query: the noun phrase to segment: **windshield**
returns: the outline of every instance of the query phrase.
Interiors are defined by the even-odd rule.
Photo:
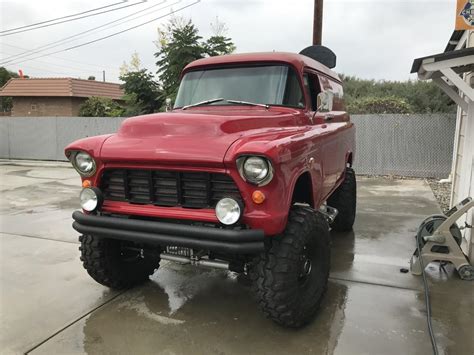
[[[209,105],[226,105],[233,104],[223,100],[245,101],[252,103],[289,106],[304,108],[304,98],[296,72],[290,67],[283,65],[269,65],[267,66],[241,67],[222,68],[193,71],[186,73],[182,79],[174,107],[178,108],[216,98],[225,99],[210,103]]]

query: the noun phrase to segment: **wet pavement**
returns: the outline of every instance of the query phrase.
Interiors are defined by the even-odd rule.
[[[415,246],[413,236],[423,218],[440,210],[428,185],[422,180],[393,180],[360,177],[358,183],[358,213],[354,232],[342,234],[333,233],[332,269],[328,292],[318,315],[310,325],[300,330],[290,330],[279,327],[263,317],[253,299],[249,286],[230,272],[164,263],[147,284],[124,292],[111,291],[91,280],[79,262],[77,234],[71,227],[71,212],[77,208],[80,180],[74,170],[62,163],[0,161],[0,353],[67,354],[151,354],[394,354],[430,354],[431,348],[427,330],[421,278],[398,271],[408,267],[408,260]],[[474,354],[474,283],[460,280],[451,267],[443,274],[434,263],[427,268],[432,300],[433,322],[441,354]]]

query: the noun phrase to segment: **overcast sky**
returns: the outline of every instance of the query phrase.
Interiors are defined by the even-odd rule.
[[[413,58],[443,52],[454,28],[455,0],[324,0],[323,44],[334,50],[338,58],[336,71],[365,78],[396,80],[405,80],[416,77],[409,74]],[[228,26],[228,36],[232,38],[237,48],[236,52],[275,51],[298,52],[312,42],[313,0],[201,0],[201,2],[176,14],[192,19],[205,39],[213,32],[210,24],[217,17]],[[25,74],[36,77],[47,77],[68,76],[86,78],[91,74],[101,79],[102,70],[106,70],[106,81],[118,81],[119,68],[124,60],[129,60],[132,53],[137,51],[143,66],[155,73],[156,69],[154,54],[156,50],[157,28],[169,19],[165,17],[142,27],[108,39],[76,49],[19,63],[13,61],[5,66],[14,72],[21,68]],[[26,32],[0,37],[0,57],[2,62],[8,57],[73,35],[159,3],[164,0],[149,0],[141,4],[89,18]],[[1,21],[0,26],[2,31],[119,2],[121,0],[75,0],[71,1],[43,0],[39,1],[15,0],[0,0]],[[33,58],[105,36],[169,13],[170,7],[110,29],[94,33],[45,52],[34,54]],[[195,0],[183,0],[170,8],[177,10]],[[117,7],[140,2],[142,0],[128,0]],[[161,6],[156,6],[153,10],[179,1],[169,0]]]

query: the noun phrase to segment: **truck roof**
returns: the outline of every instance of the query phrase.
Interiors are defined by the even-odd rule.
[[[306,56],[300,54],[284,52],[262,52],[258,53],[244,53],[210,57],[197,60],[192,62],[185,67],[183,72],[200,68],[206,66],[217,66],[231,64],[248,63],[277,62],[289,64],[295,67],[298,71],[302,71],[306,67],[319,71],[336,80],[341,81],[337,73],[320,63]]]

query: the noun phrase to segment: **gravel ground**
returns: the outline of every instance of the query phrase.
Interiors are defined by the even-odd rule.
[[[432,190],[443,212],[447,212],[449,209],[450,200],[451,192],[451,183],[441,183],[436,179],[425,179],[428,183]]]
[[[362,176],[384,178],[390,180],[418,180],[422,179],[426,181],[429,185],[443,212],[448,212],[449,208],[451,192],[451,183],[439,183],[439,179],[429,178],[422,178],[410,177],[395,175],[359,175]]]

